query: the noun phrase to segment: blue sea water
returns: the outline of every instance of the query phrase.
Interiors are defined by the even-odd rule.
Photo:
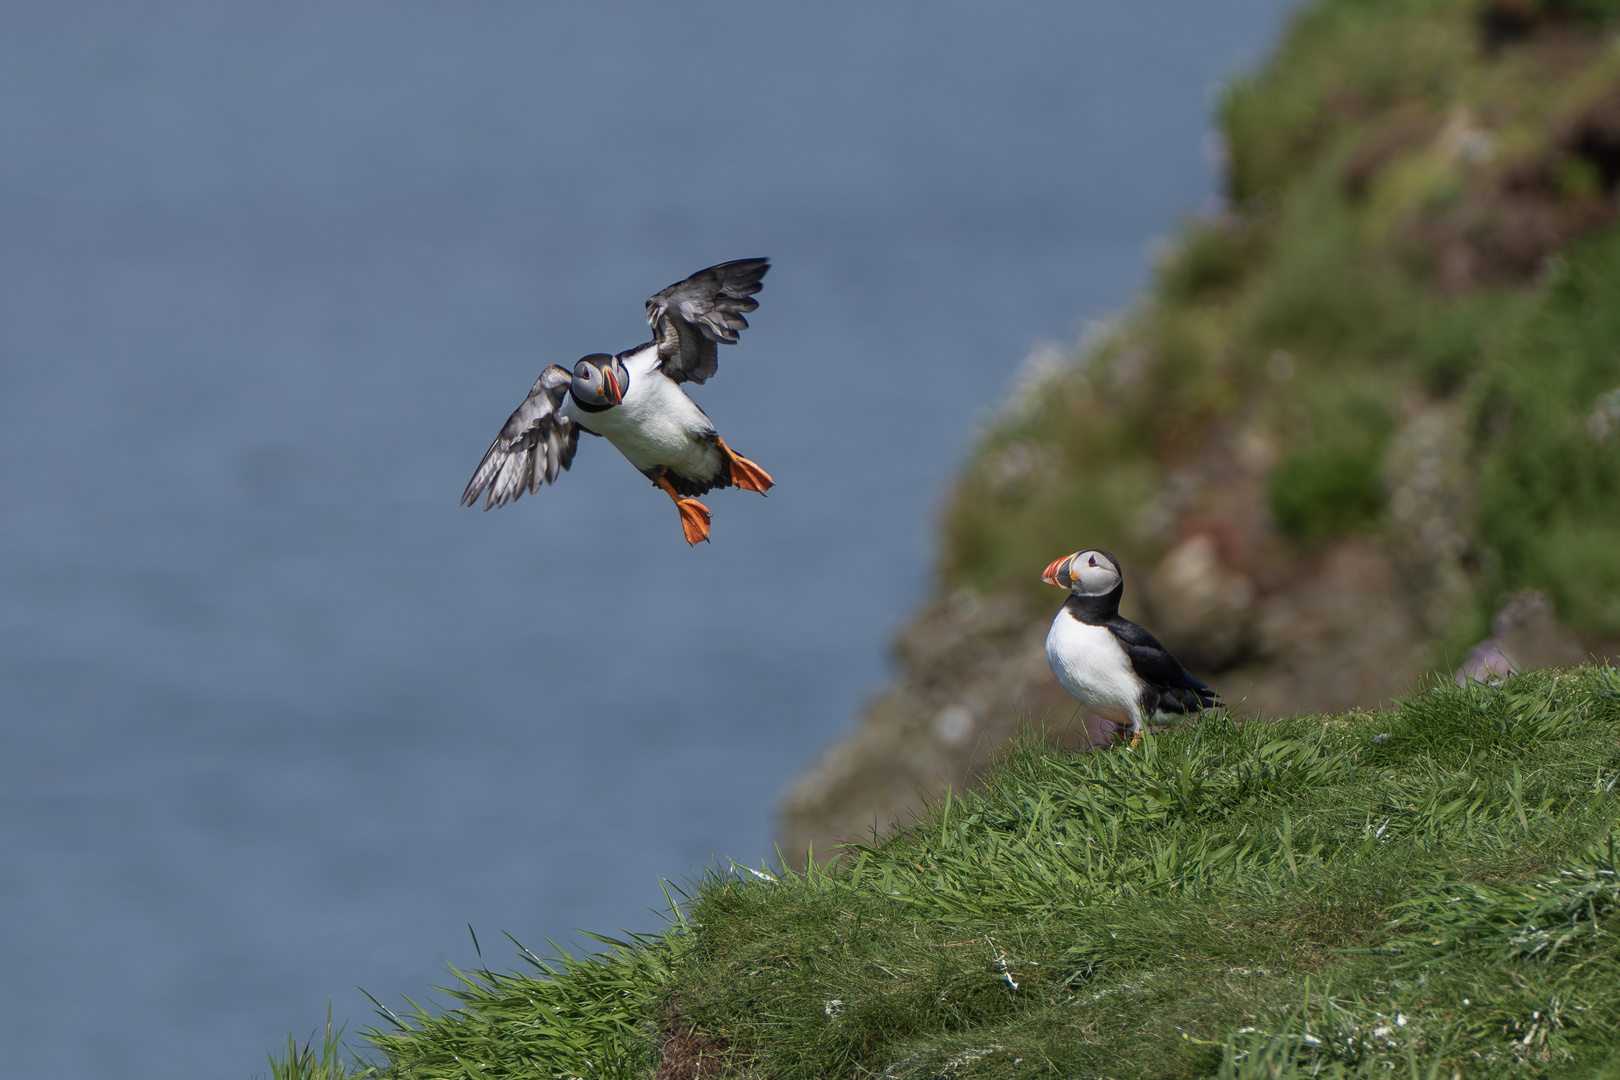
[[[263,1075],[267,1049],[325,1018],[373,1019],[359,985],[391,1005],[445,981],[444,961],[472,965],[471,923],[495,967],[518,964],[501,930],[537,949],[578,929],[656,931],[660,877],[681,879],[713,860],[767,858],[775,797],[882,684],[886,641],[928,588],[936,506],[972,435],[1033,348],[1120,308],[1144,279],[1152,241],[1212,198],[1211,88],[1272,43],[1287,0],[759,4],[229,0],[78,1],[0,6],[0,1066],[7,1076],[126,1079]],[[555,488],[488,515],[455,505],[467,475],[542,366],[644,341],[643,298],[702,265],[759,254],[775,260],[751,328],[697,397],[731,443],[775,475],[772,494],[714,493],[714,544],[688,550],[669,501],[594,439]]]

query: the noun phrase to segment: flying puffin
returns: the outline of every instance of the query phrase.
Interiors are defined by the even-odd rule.
[[[1148,724],[1171,723],[1181,715],[1220,704],[1216,692],[1185,670],[1148,631],[1119,615],[1118,608],[1123,592],[1123,576],[1116,559],[1104,550],[1088,549],[1054,560],[1045,570],[1041,581],[1070,591],[1047,636],[1046,649],[1051,670],[1066,691],[1093,712],[1130,730],[1133,747]]]
[[[554,364],[547,367],[491,445],[461,496],[461,505],[473,505],[482,495],[486,511],[554,482],[573,460],[580,431],[604,437],[675,503],[689,545],[709,539],[710,510],[696,498],[711,490],[734,486],[764,494],[774,483],[760,466],[734,452],[680,385],[688,381],[702,384],[718,370],[717,344],[736,344],[739,331],[749,326],[744,315],[759,307],[752,295],[760,290],[770,262],[763,258],[731,261],[701,270],[647,299],[646,309],[654,340],[618,354],[587,354],[570,370]]]

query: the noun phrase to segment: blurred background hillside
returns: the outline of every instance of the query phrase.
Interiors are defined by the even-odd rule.
[[[933,518],[985,412],[1005,396],[1032,345],[1076,338],[1086,320],[1123,309],[1148,275],[1150,245],[1218,193],[1210,136],[1214,89],[1273,45],[1287,0],[1083,2],[785,5],[284,0],[0,4],[0,912],[0,1073],[59,1078],[249,1076],[289,1031],[373,1014],[357,983],[393,1005],[475,962],[468,923],[497,967],[503,930],[539,950],[575,929],[658,931],[659,876],[681,879],[711,859],[770,857],[772,809],[784,784],[836,736],[885,677],[884,643],[932,591]],[[644,341],[643,298],[704,264],[757,254],[775,260],[751,329],[695,398],[779,483],[769,497],[716,495],[713,544],[689,551],[666,499],[598,443],[555,488],[489,515],[455,505],[478,456],[544,364]]]
[[[1090,334],[1074,351],[1044,354],[983,432],[944,509],[936,596],[896,641],[899,680],[787,795],[781,834],[794,854],[904,820],[918,793],[967,781],[1022,719],[1073,745],[1098,736],[1048,676],[1041,642],[1061,597],[1037,580],[1048,561],[1084,545],[1111,548],[1127,567],[1125,606],[1244,715],[1273,716],[1379,705],[1437,674],[1490,673],[1620,651],[1620,231],[1614,225],[1620,181],[1620,5],[1601,0],[1325,0],[1300,11],[1267,64],[1225,88],[1219,107],[1225,197],[1216,210],[1191,217],[1159,256],[1151,290],[1122,317]]]

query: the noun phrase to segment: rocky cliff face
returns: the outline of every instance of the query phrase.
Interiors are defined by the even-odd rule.
[[[1458,3],[1319,4],[1304,12],[1267,70],[1230,90],[1222,115],[1231,155],[1229,211],[1189,225],[1136,313],[1018,392],[965,470],[945,514],[940,596],[897,639],[895,682],[785,796],[780,832],[784,852],[802,853],[903,825],[922,798],[965,784],[1016,730],[1071,747],[1107,741],[1106,724],[1080,713],[1048,673],[1042,642],[1062,596],[1037,582],[1049,559],[1086,545],[1114,549],[1126,566],[1126,615],[1144,623],[1246,718],[1384,705],[1439,671],[1491,677],[1507,669],[1613,654],[1620,636],[1620,421],[1605,425],[1605,403],[1620,393],[1620,247],[1613,224],[1619,177],[1620,59],[1608,24],[1537,5],[1504,32],[1495,7]]]

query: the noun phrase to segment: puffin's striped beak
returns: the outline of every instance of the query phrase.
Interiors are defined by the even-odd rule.
[[[1060,582],[1057,577],[1059,569],[1070,556],[1064,556],[1053,561],[1046,569],[1041,579],[1044,583],[1061,588],[1069,588]]]
[[[622,392],[615,376],[610,368],[603,368],[605,388],[605,397],[612,405],[620,405],[623,400]]]

